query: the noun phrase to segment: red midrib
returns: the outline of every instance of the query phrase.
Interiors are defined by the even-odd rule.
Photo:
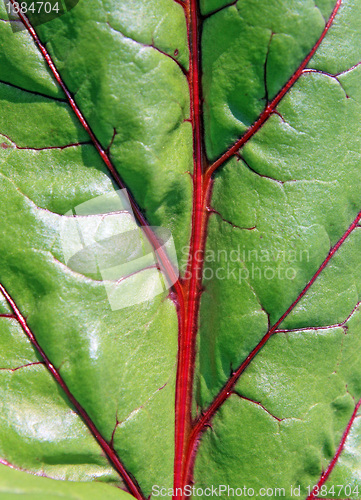
[[[198,266],[197,255],[203,248],[203,231],[205,227],[204,221],[205,213],[204,208],[203,173],[205,161],[203,142],[201,82],[200,51],[200,20],[197,0],[191,0],[185,9],[185,14],[187,22],[188,40],[190,55],[190,67],[188,75],[188,81],[190,93],[190,113],[193,135],[193,203],[191,240],[187,271],[190,275],[190,279],[185,279],[183,284],[185,301],[185,316],[179,330],[178,362],[177,373],[175,411],[176,418],[175,424],[174,490],[184,485],[184,458],[191,429],[192,397],[194,362],[194,349],[201,289],[201,282],[198,278]]]

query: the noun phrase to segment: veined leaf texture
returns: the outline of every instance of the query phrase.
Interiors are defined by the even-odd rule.
[[[17,1],[0,2],[0,359],[0,499],[83,499],[209,498],[361,499],[361,259],[361,53],[361,0],[79,0],[65,13],[40,24],[33,21],[26,2],[14,20],[7,12]]]

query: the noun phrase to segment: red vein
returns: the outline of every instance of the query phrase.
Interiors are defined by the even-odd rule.
[[[159,271],[159,265],[155,264],[156,265],[151,265],[144,267],[141,269],[128,274],[128,275],[123,276],[114,283],[119,284],[127,279],[128,279],[144,271],[150,270],[153,269],[158,269]]]
[[[185,13],[186,17],[190,58],[188,79],[190,95],[190,116],[193,134],[193,198],[192,231],[187,273],[189,277],[184,286],[187,299],[184,320],[180,326],[176,388],[175,415],[176,413],[175,430],[174,485],[174,491],[182,487],[184,479],[184,458],[191,429],[192,394],[193,386],[195,339],[198,328],[197,324],[201,289],[201,282],[199,274],[198,252],[202,252],[204,242],[206,213],[205,208],[207,193],[203,188],[203,174],[205,162],[203,139],[201,77],[200,49],[201,23],[197,0],[190,0]]]
[[[7,135],[3,133],[0,133],[0,137],[4,137],[12,143],[12,146],[5,143],[0,144],[0,148],[1,147],[5,149],[10,148],[14,148],[20,150],[38,151],[49,150],[54,150],[52,149],[60,150],[87,145],[92,145],[92,142],[90,141],[77,142],[63,145],[53,146],[39,147],[19,146]]]
[[[15,466],[14,466],[4,459],[0,458],[0,464],[5,465],[11,468],[15,468]]]
[[[279,422],[283,421],[284,419],[278,417],[269,411],[262,403],[249,398],[242,395],[236,391],[232,391],[233,394],[244,400],[254,404],[260,407],[261,408],[268,414],[273,418]]]
[[[0,79],[0,84],[2,84],[16,89],[24,92],[33,94],[37,96],[56,101],[63,103],[67,102],[65,98],[54,97],[43,93],[31,90],[29,90],[11,83],[1,80]]]
[[[126,189],[129,195],[129,199],[132,209],[137,220],[143,229],[147,237],[154,248],[159,259],[162,270],[168,279],[170,283],[172,283],[178,299],[181,309],[183,309],[183,291],[178,278],[178,274],[168,257],[165,251],[161,246],[156,236],[151,229],[148,222],[144,216],[124,182],[121,178],[106,151],[105,151],[96,137],[87,121],[77,105],[73,97],[61,77],[50,55],[45,47],[40,40],[35,30],[26,16],[19,10],[18,15],[31,36],[36,45],[42,54],[54,77],[63,91],[70,105],[81,124],[88,134],[101,157],[115,181],[121,189]],[[17,4],[17,0],[9,0],[13,5]]]
[[[24,317],[13,300],[4,287],[0,283],[0,291],[3,295],[11,307],[16,317],[24,332],[43,359],[46,366],[53,377],[61,387],[76,410],[86,424],[114,467],[123,479],[130,492],[133,496],[139,500],[143,500],[144,497],[137,483],[127,471],[117,455],[115,451],[103,437],[100,433],[87,413],[70,391],[65,382],[58,371],[50,361],[30,329]]]
[[[107,25],[111,28],[110,29],[118,33],[124,38],[133,42],[139,45],[144,48],[151,48],[155,50],[166,57],[170,59],[175,63],[176,63],[182,72],[186,77],[188,76],[188,72],[186,68],[173,56],[166,52],[156,46],[153,37],[152,38],[152,44],[149,44],[135,40],[131,37],[127,36],[121,31],[120,30],[115,28],[111,25],[109,21],[107,21]]]
[[[0,371],[5,371],[14,372],[21,369],[32,366],[37,365],[44,365],[44,362],[40,361],[38,362],[34,362],[25,364],[21,366],[14,368],[0,368]]]
[[[274,334],[275,333],[289,333],[302,331],[319,330],[326,330],[336,328],[345,328],[346,323],[349,321],[359,307],[361,303],[360,301],[356,303],[356,304],[349,315],[348,315],[346,319],[340,323],[338,323],[330,325],[314,327],[305,327],[293,329],[281,329],[275,330]]]
[[[8,467],[12,469],[25,472],[30,473],[28,470],[18,467],[13,464],[2,458],[0,458],[0,464]],[[32,473],[31,474],[42,477],[48,477],[50,480],[51,478],[50,477],[46,475],[43,471],[37,471],[35,472],[31,472]]]
[[[249,231],[257,229],[256,228],[256,226],[248,227],[250,228],[245,227],[242,227],[235,224],[229,220],[225,219],[220,212],[216,210],[212,207],[207,207],[208,212],[211,214],[213,214],[219,217],[222,221],[236,229]]]
[[[351,428],[357,415],[359,409],[361,405],[361,398],[355,407],[355,408],[344,432],[340,443],[333,458],[332,459],[327,468],[322,474],[317,484],[313,490],[307,498],[307,500],[312,500],[316,497],[319,492],[319,488],[325,483],[333,470],[343,450],[348,436],[351,430]]]
[[[209,167],[208,176],[212,175],[221,165],[236,153],[239,149],[245,145],[264,124],[272,114],[279,103],[299,78],[309,62],[317,50],[329,30],[340,7],[343,0],[337,0],[336,4],[329,18],[321,35],[309,53],[295,72],[276,96],[266,107],[264,111],[254,123],[239,140],[218,159]]]
[[[187,451],[187,464],[186,466],[188,478],[190,473],[190,469],[194,455],[197,442],[201,433],[214,415],[232,393],[234,387],[241,375],[275,332],[279,326],[301,300],[328,264],[332,258],[344,242],[356,227],[361,219],[361,210],[357,216],[344,234],[336,244],[332,247],[324,261],[294,301],[276,323],[271,327],[260,341],[232,375],[208,408],[195,423],[189,442],[189,447]]]
[[[176,3],[182,6],[184,10],[185,8],[186,10],[187,5],[187,2],[182,0],[172,0]]]

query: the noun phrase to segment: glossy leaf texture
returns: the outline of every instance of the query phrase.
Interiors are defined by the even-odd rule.
[[[82,0],[68,13],[34,29],[22,15],[23,30],[14,33],[3,2],[0,6],[0,345],[0,498],[121,498],[157,496],[155,488],[195,486],[206,499],[206,488],[219,485],[252,490],[251,499],[269,487],[267,498],[295,498],[361,499],[361,296],[360,232],[361,206],[361,37],[359,0],[199,0]],[[105,239],[113,226],[130,236],[144,225],[144,242],[132,252],[134,260],[148,239],[153,246],[159,235],[154,226],[172,232],[181,276],[171,287],[155,294],[156,283],[167,283],[175,257],[155,251],[157,266],[142,260],[139,268],[128,262],[117,282],[103,282],[99,273],[88,271],[88,252],[75,264],[67,258],[63,243],[76,230],[74,209],[96,199],[110,199],[126,186],[132,210],[123,210],[115,217],[111,210],[95,211],[84,221],[84,234]],[[105,251],[109,261],[133,245],[131,239],[109,240]],[[108,289],[119,298],[131,293],[133,304],[113,309]],[[237,498],[233,490],[222,497]]]

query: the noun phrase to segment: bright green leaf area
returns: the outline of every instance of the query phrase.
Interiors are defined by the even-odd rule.
[[[268,329],[268,317],[273,325],[296,298],[326,257],[330,249],[344,233],[359,211],[361,178],[359,166],[360,156],[358,149],[360,129],[359,120],[360,106],[356,97],[347,99],[344,91],[335,80],[323,75],[309,73],[302,77],[279,107],[283,119],[273,116],[241,153],[246,161],[231,160],[220,173],[215,183],[213,205],[219,213],[211,216],[205,271],[206,291],[202,300],[206,312],[201,330],[200,359],[204,359],[206,384],[211,387],[221,371],[219,387],[228,379],[231,367],[237,367]],[[356,234],[340,251],[287,320],[284,326],[300,327],[325,325],[343,321],[359,300],[358,255]],[[210,304],[216,298],[222,306],[213,309]],[[352,97],[352,83],[347,89]],[[223,315],[225,306],[231,314]],[[348,144],[347,148],[341,149],[339,144]],[[215,361],[208,363],[209,355]]]
[[[235,370],[298,296],[357,215],[361,207],[359,66],[352,68],[361,59],[354,17],[360,8],[359,2],[345,2],[319,50],[309,66],[318,72],[305,72],[279,104],[276,111],[240,152],[240,158],[230,160],[216,175],[208,233],[198,349],[199,381],[196,396],[199,407],[205,409]],[[361,393],[359,313],[355,308],[361,299],[361,279],[359,257],[361,234],[357,228],[336,254],[308,292],[279,327],[296,331],[285,334],[275,334],[240,378],[236,391],[222,407],[201,442],[196,462],[195,485],[204,487],[214,484],[228,484],[233,487],[285,487],[286,497],[291,499],[290,486],[300,486],[303,499],[332,459]],[[206,133],[207,151],[211,157],[218,156],[255,120],[265,106],[264,63],[267,58],[267,86],[270,99],[279,91],[317,39],[334,3],[277,2],[277,6],[262,2],[239,2],[206,19],[203,38],[204,50]],[[359,495],[342,492],[336,498],[359,499],[361,492],[360,446],[356,422],[341,459],[327,484],[351,484],[359,487]]]
[[[143,303],[115,311],[110,308],[103,282],[93,280],[71,270],[62,263],[58,244],[60,216],[38,207],[26,197],[2,173],[1,196],[7,202],[2,205],[1,216],[8,223],[1,239],[1,259],[2,281],[15,298],[29,325],[52,362],[59,370],[73,394],[87,411],[105,438],[110,441],[114,430],[114,445],[117,450],[127,449],[127,456],[121,455],[127,465],[132,465],[135,461],[141,468],[141,457],[144,453],[144,448],[148,446],[148,460],[154,464],[154,474],[161,475],[166,482],[170,476],[173,448],[174,402],[174,380],[177,322],[173,304],[160,295]],[[61,463],[60,470],[49,471],[50,477],[95,478],[93,452],[77,452],[76,467],[70,449],[64,443],[64,449],[56,445],[61,435],[66,442],[69,437],[65,422],[54,432],[54,408],[42,406],[39,395],[53,394],[59,398],[56,383],[37,381],[38,372],[42,367],[30,367],[6,373],[11,382],[5,385],[3,399],[11,401],[5,405],[9,412],[3,421],[4,431],[10,427],[14,433],[14,443],[10,443],[8,430],[1,452],[5,457],[10,456],[6,446],[11,445],[11,454],[17,466],[36,471],[45,466],[33,450],[39,445],[45,457],[55,445],[58,457],[54,464]],[[19,424],[18,399],[25,405],[21,418],[29,422],[31,416],[42,423],[42,429],[30,434],[36,445],[29,441],[27,426]],[[138,294],[145,295],[147,283],[145,271],[138,274]],[[165,441],[159,447],[157,434],[152,431],[156,422]],[[145,447],[134,447],[134,435],[144,439]],[[156,477],[149,477],[149,470],[142,484],[151,486]],[[49,415],[49,423],[36,413],[40,409]],[[26,371],[26,384],[20,384],[20,375]],[[128,284],[125,279],[119,286],[123,289]],[[9,320],[3,319],[3,329]],[[71,413],[71,420],[79,418]],[[35,392],[30,389],[32,385],[37,388]],[[43,433],[49,436],[44,441]],[[36,378],[31,384],[31,376]]]
[[[189,118],[189,91],[185,75],[175,61],[171,59],[178,50],[178,62],[187,67],[186,28],[182,7],[169,0],[144,2],[126,2],[91,0],[82,1],[66,15],[39,27],[39,34],[47,46],[70,91],[74,93],[76,101],[104,148],[110,146],[110,157],[152,225],[168,227],[172,231],[178,249],[188,244],[190,232],[191,198],[191,180],[188,172],[192,167],[192,133],[190,123],[183,121]]]
[[[243,134],[265,108],[267,97],[270,101],[291,76],[318,39],[325,25],[325,21],[335,4],[333,0],[318,2],[300,0],[292,2],[286,1],[267,1],[260,0],[251,2],[240,1],[236,4],[222,10],[205,20],[202,46],[203,56],[204,105],[207,153],[211,160],[218,156]],[[360,60],[358,48],[361,42],[361,35],[357,23],[361,7],[358,2],[345,2],[324,43],[315,57],[315,65],[311,60],[310,67],[329,72],[336,73],[347,69]]]
[[[186,44],[186,28],[182,7],[169,0],[163,0],[161,7],[155,0],[148,3],[83,0],[69,13],[38,28],[39,34],[50,52],[66,84],[75,97],[76,102],[105,149],[110,146],[110,157],[152,225],[167,227],[172,231],[178,252],[188,244],[190,232],[191,202],[191,179],[188,172],[192,169],[192,133],[190,123],[185,121],[189,116],[189,90],[185,75],[172,56],[186,69],[188,62],[188,50]],[[17,146],[38,147],[60,146],[89,139],[67,106],[58,101],[50,102],[41,96],[6,88],[2,98],[7,102],[1,114],[5,126],[0,126],[0,133],[6,134]],[[0,80],[27,90],[49,96],[61,96],[47,70],[41,56],[26,32],[13,33],[9,23],[2,22],[0,28],[1,57],[0,62]],[[29,103],[27,114],[22,112],[19,103]],[[4,4],[0,8],[0,17],[6,18]],[[75,137],[71,131],[74,126],[78,129]],[[46,131],[50,132],[51,139],[47,140]]]
[[[1,325],[1,430],[1,446],[2,454],[10,463],[19,464],[26,469],[58,479],[88,481],[96,478],[100,481],[111,482],[119,482],[117,477],[87,428],[69,404],[66,397],[52,378],[20,328],[16,320],[1,318]]]
[[[8,467],[0,465],[0,496],[1,500],[16,500],[20,498],[26,500],[102,500],[106,498],[110,500],[125,500],[133,498],[132,496],[123,491],[100,484],[73,483],[69,482],[51,480],[46,478],[32,476],[19,471],[13,470]]]
[[[235,392],[220,411],[213,424],[213,431],[208,431],[198,456],[196,469],[197,487],[212,484],[228,484],[234,488],[245,485],[257,492],[262,488],[285,488],[285,499],[298,498],[291,494],[291,486],[300,486],[301,498],[305,498],[308,493],[307,487],[313,487],[334,455],[357,401],[361,395],[361,370],[359,360],[361,344],[359,333],[361,316],[358,309],[343,327],[316,328],[276,334],[248,369],[236,387]],[[348,453],[338,465],[336,484],[351,484],[361,491],[358,437],[356,427],[349,438]],[[349,498],[358,499],[358,495],[353,494]],[[215,459],[210,460],[213,449]]]

